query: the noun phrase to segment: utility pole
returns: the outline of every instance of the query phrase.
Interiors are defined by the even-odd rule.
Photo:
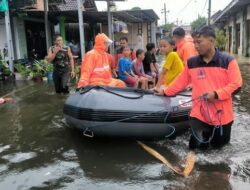
[[[209,0],[208,5],[208,16],[207,25],[210,25],[211,23],[211,0]]]
[[[85,46],[84,31],[84,25],[82,7],[83,9],[83,3],[86,1],[84,0],[77,0],[78,10],[78,18],[79,24],[80,40],[81,56],[82,58],[82,60],[85,54]]]
[[[109,0],[107,0],[107,4],[108,20],[108,37],[113,41],[114,41],[113,36],[113,14],[112,14],[110,9],[111,7],[111,1]],[[114,44],[112,43],[110,47],[110,53],[113,54],[114,54]]]
[[[165,25],[167,24],[167,13],[171,12],[168,10],[167,12],[166,7],[166,3],[164,3],[164,10],[163,8],[161,13],[165,14],[164,15]]]
[[[45,28],[46,42],[46,46],[47,50],[48,50],[50,46],[49,41],[49,30],[48,15],[49,8],[48,5],[48,0],[44,0],[44,14]]]
[[[11,28],[10,19],[9,8],[8,1],[6,1],[7,10],[5,12],[5,19],[6,33],[8,49],[8,55],[9,67],[11,72],[14,72],[14,67],[13,63],[14,57],[13,44]]]

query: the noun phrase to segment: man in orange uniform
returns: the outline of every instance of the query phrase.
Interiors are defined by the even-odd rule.
[[[187,64],[187,60],[192,57],[198,54],[196,50],[193,42],[193,38],[190,36],[186,36],[185,31],[183,28],[179,27],[173,31],[173,38],[176,44],[177,52],[179,56],[184,64],[185,65]]]
[[[80,79],[78,83],[78,88],[89,85],[104,85],[118,87],[124,87],[126,86],[124,82],[120,80],[116,79],[113,79],[112,76],[110,66],[110,57],[107,52],[109,47],[109,45],[113,42],[103,33],[96,35],[94,49],[88,52],[85,56],[82,62],[81,67],[81,75]]]
[[[120,47],[118,50],[117,48],[115,61],[116,65],[116,69],[118,72],[119,62],[121,57],[123,57],[123,52],[124,48],[128,46],[128,38],[126,37],[121,37],[120,40]],[[130,54],[130,59],[131,63],[135,58],[136,60],[136,55],[135,51],[131,48],[130,49],[131,53]]]
[[[195,46],[199,54],[199,55],[189,59],[187,65],[181,75],[168,87],[158,92],[157,95],[162,95],[171,96],[181,91],[190,83],[193,85],[192,96],[193,101],[190,124],[192,130],[192,134],[190,138],[189,145],[190,149],[197,148],[208,148],[210,144],[214,147],[219,147],[229,142],[231,134],[231,128],[234,119],[233,115],[232,100],[232,94],[238,90],[242,85],[242,77],[236,60],[230,55],[222,53],[215,49],[215,41],[216,37],[214,29],[209,26],[205,26],[198,31],[195,41]],[[198,98],[203,96],[203,99]]]

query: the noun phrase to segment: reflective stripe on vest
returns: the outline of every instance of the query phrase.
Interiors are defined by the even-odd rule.
[[[110,66],[109,65],[105,65],[102,67],[97,67],[92,71],[95,72],[99,72],[110,71]]]

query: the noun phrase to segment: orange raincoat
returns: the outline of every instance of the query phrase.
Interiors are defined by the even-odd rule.
[[[176,44],[177,50],[177,52],[179,56],[184,64],[185,65],[187,64],[187,60],[192,57],[197,55],[198,54],[196,50],[194,45],[193,38],[190,36],[186,36],[182,41]]]
[[[106,35],[102,33],[103,34],[98,34],[95,39],[95,42],[94,49],[88,52],[85,56],[82,62],[81,67],[81,75],[80,79],[78,83],[78,88],[89,85],[102,85],[118,87],[124,87],[126,86],[124,82],[120,80],[116,79],[113,79],[112,76],[110,66],[110,57],[106,51],[106,47],[104,42],[108,41],[109,39]]]

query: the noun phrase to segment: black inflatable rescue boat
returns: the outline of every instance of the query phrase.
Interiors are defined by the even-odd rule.
[[[71,127],[76,128],[81,130],[85,136],[92,137],[119,138],[146,139],[156,140],[180,135],[189,128],[188,120],[188,116],[191,109],[191,92],[184,92],[174,97],[163,97],[155,96],[153,91],[130,88],[119,88],[103,86],[86,86],[88,87],[81,88],[75,93],[69,96],[65,103],[63,112],[67,124]]]

